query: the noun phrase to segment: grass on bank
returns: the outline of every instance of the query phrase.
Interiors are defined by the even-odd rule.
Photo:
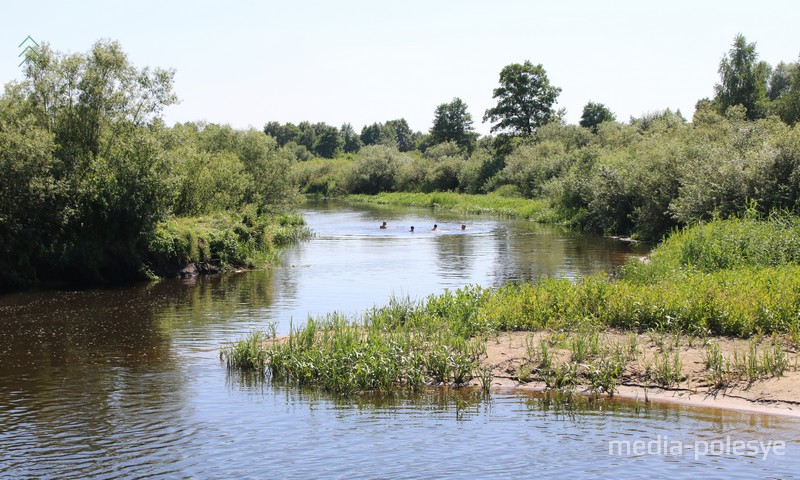
[[[274,262],[277,258],[281,248],[309,237],[310,231],[299,214],[281,214],[269,215],[246,211],[242,213],[230,213],[224,212],[200,217],[180,218],[173,218],[160,223],[149,245],[147,254],[151,268],[157,271],[176,266],[182,266],[190,263],[205,264],[212,264],[221,269],[236,267],[255,268]]]
[[[654,251],[649,263],[630,262],[616,278],[596,275],[576,282],[547,277],[530,284],[509,284],[492,290],[471,286],[416,302],[394,299],[386,306],[372,309],[359,318],[349,319],[336,315],[309,320],[304,327],[293,330],[286,340],[259,344],[267,363],[263,368],[275,379],[303,385],[313,385],[337,393],[413,388],[445,383],[458,384],[488,375],[479,367],[487,338],[500,332],[527,331],[554,331],[554,343],[528,346],[530,361],[516,371],[520,380],[534,376],[553,389],[589,383],[594,390],[613,394],[626,358],[633,349],[629,346],[601,341],[599,332],[614,329],[629,332],[654,332],[656,355],[647,360],[646,375],[654,385],[670,386],[682,380],[680,351],[667,340],[668,335],[707,338],[711,336],[758,337],[765,335],[784,335],[796,346],[800,341],[800,232],[791,218],[775,217],[767,219],[717,220],[678,232]],[[781,375],[785,367],[778,347],[757,352],[754,348],[723,360],[709,352],[709,369],[719,381],[728,378],[753,378],[766,374]],[[556,360],[554,353],[556,345],[569,350],[569,358]],[[229,368],[242,367],[228,360]]]
[[[465,194],[449,192],[419,193],[394,192],[390,193],[380,193],[376,195],[350,195],[345,198],[349,201],[359,203],[418,207],[439,209],[468,214],[488,214],[529,220],[544,223],[556,223],[561,221],[548,199],[528,199],[516,196],[506,196],[497,193],[483,194]]]

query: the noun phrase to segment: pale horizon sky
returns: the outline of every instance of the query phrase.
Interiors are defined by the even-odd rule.
[[[766,0],[761,2],[680,0],[670,2],[622,1],[411,1],[392,3],[358,0],[277,2],[142,1],[136,2],[36,2],[35,7],[19,2],[0,6],[4,27],[0,32],[0,83],[22,79],[18,45],[28,35],[63,52],[85,52],[99,39],[118,40],[134,65],[176,69],[174,89],[181,102],[164,110],[165,122],[205,121],[261,129],[266,122],[324,122],[337,126],[349,121],[359,132],[364,125],[405,117],[413,130],[428,132],[436,106],[459,97],[467,103],[477,132],[488,135],[490,124],[481,122],[485,110],[495,105],[491,97],[503,66],[528,60],[543,65],[552,84],[563,89],[555,107],[567,109],[566,122],[576,124],[587,101],[605,103],[621,120],[670,107],[691,120],[696,100],[713,95],[718,65],[738,32],[756,44],[760,59],[771,63],[797,61],[800,50],[800,4],[793,0]]]

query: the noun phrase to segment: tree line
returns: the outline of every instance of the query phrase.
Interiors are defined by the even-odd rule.
[[[468,193],[490,193],[549,199],[562,220],[582,228],[603,233],[633,235],[646,240],[658,240],[673,228],[716,216],[736,215],[753,207],[765,213],[776,210],[797,211],[800,170],[797,123],[800,118],[800,69],[797,62],[780,63],[774,68],[757,58],[756,45],[738,34],[718,66],[720,79],[713,98],[699,99],[691,123],[677,110],[654,111],[621,123],[606,105],[591,101],[584,106],[579,125],[566,125],[563,112],[553,109],[561,90],[550,83],[543,67],[528,61],[503,67],[493,97],[498,104],[485,112],[483,119],[492,123],[492,135],[480,138],[474,131],[466,104],[458,98],[435,109],[433,125],[416,148],[401,150],[391,142],[370,144],[348,158],[295,163],[292,171],[302,192],[329,195],[354,193],[454,191]]]
[[[492,136],[477,136],[467,104],[457,97],[436,107],[428,133],[414,132],[403,118],[367,125],[358,133],[349,123],[336,128],[322,123],[267,123],[262,131],[196,122],[166,126],[161,117],[163,109],[174,103],[173,71],[134,67],[117,42],[99,41],[86,53],[63,54],[43,46],[39,60],[27,64],[23,81],[7,83],[0,99],[0,287],[50,279],[106,280],[138,277],[158,260],[180,261],[197,255],[182,252],[201,250],[216,242],[216,251],[233,253],[261,248],[277,238],[269,220],[292,206],[299,192],[332,195],[354,193],[455,191],[549,199],[564,221],[589,230],[658,239],[673,227],[716,216],[729,216],[748,209],[797,211],[800,186],[800,69],[795,61],[771,66],[758,60],[755,46],[739,34],[719,65],[720,79],[713,98],[700,100],[691,124],[678,112],[665,110],[620,122],[604,104],[591,101],[584,107],[579,125],[567,125],[554,107],[561,90],[550,83],[544,68],[529,61],[504,67],[493,95],[496,102],[481,118],[491,123]],[[217,218],[226,227],[212,239],[199,239],[194,231],[175,230],[175,218]]]

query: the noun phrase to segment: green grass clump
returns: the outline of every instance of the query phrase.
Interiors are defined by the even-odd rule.
[[[230,267],[244,267],[249,268],[262,267],[276,260],[280,248],[309,237],[310,232],[300,215],[290,214],[269,215],[246,211],[238,214],[222,213],[200,217],[169,219],[160,223],[148,245],[148,256],[150,265],[156,270],[166,267],[184,265],[190,263],[214,263],[223,268]]]
[[[222,349],[220,353],[220,358],[225,361],[227,368],[231,370],[253,371],[259,373],[263,373],[267,365],[267,352],[264,346],[264,343],[268,337],[262,332],[254,331],[247,336]]]
[[[752,215],[743,217],[712,221],[676,231],[651,253],[648,263],[631,262],[623,268],[621,278],[639,283],[653,282],[691,272],[711,272],[749,267],[761,268],[800,264],[800,225],[797,218],[781,214],[775,214],[765,219],[756,218]]]
[[[472,379],[485,348],[482,341],[470,335],[478,329],[468,312],[474,308],[471,303],[481,301],[481,289],[468,289],[431,298],[427,301],[418,303],[393,299],[387,307],[373,309],[360,318],[351,320],[337,314],[321,318],[310,318],[302,328],[292,330],[284,341],[273,344],[267,351],[269,370],[273,378],[300,385],[318,386],[335,393],[346,394],[367,391],[386,391],[405,388],[416,390],[431,384],[463,384]],[[460,299],[464,316],[450,322],[440,318],[442,302],[454,295]]]

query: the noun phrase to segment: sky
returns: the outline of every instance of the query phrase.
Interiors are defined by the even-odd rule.
[[[28,36],[65,53],[85,52],[100,38],[119,41],[133,65],[175,69],[174,90],[181,102],[164,110],[165,122],[205,121],[261,129],[266,122],[324,122],[337,126],[349,121],[359,132],[364,125],[405,117],[413,130],[429,131],[436,106],[458,97],[467,103],[477,132],[488,135],[491,124],[481,122],[484,112],[496,104],[492,97],[504,65],[528,61],[543,65],[552,84],[562,89],[556,108],[565,108],[567,123],[578,123],[584,105],[590,101],[604,103],[623,121],[665,108],[678,109],[690,120],[698,99],[713,96],[714,85],[719,81],[718,66],[738,32],[756,44],[760,59],[773,64],[798,60],[800,52],[800,3],[795,0],[590,1],[438,0],[391,2],[351,0],[327,1],[138,1],[134,2],[94,1],[73,2],[44,0],[35,2],[0,2],[0,84],[22,79],[18,45]]]

